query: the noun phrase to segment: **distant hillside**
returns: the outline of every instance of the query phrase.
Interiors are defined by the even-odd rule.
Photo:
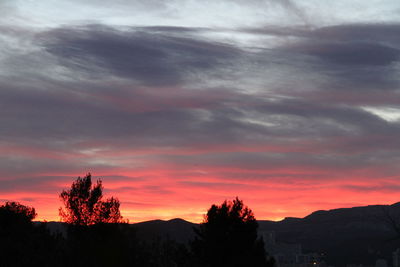
[[[378,205],[359,207],[317,211],[303,218],[287,218],[279,222],[259,220],[259,234],[263,235],[272,231],[276,234],[277,242],[301,244],[304,252],[317,252],[324,253],[329,264],[337,266],[343,266],[349,263],[371,265],[375,265],[375,261],[379,258],[386,258],[390,266],[392,261],[392,253],[400,244],[399,240],[393,240],[397,237],[396,233],[388,222],[386,213],[390,214],[400,222],[400,202],[392,205]],[[167,221],[159,220],[132,224],[137,230],[138,235],[141,239],[150,240],[157,237],[173,239],[185,243],[194,238],[193,228],[199,225],[179,219]]]
[[[182,219],[177,218],[166,221],[162,220],[154,220],[137,223],[130,224],[130,226],[134,228],[135,232],[137,238],[143,241],[152,241],[158,239],[170,239],[178,242],[187,244],[191,240],[194,238],[194,233],[193,228],[198,227],[198,224],[191,223]],[[59,233],[66,237],[67,233],[67,224],[60,222],[47,222],[47,226],[50,230],[51,233]],[[34,223],[40,223],[39,221]]]
[[[398,236],[386,219],[388,213],[400,223],[400,202],[392,205],[378,205],[317,211],[303,218],[287,218],[279,222],[258,220],[260,236],[271,232],[275,233],[277,242],[293,244],[301,244],[304,252],[315,252],[324,253],[328,264],[336,266],[343,266],[351,263],[356,264],[375,265],[375,261],[380,258],[386,258],[390,266],[392,262],[392,252],[400,246],[400,242],[395,238]],[[131,224],[136,230],[136,234],[139,239],[146,241],[157,239],[170,239],[186,244],[195,237],[193,229],[199,225],[180,219],[173,219],[168,221],[156,220]],[[60,231],[65,233],[65,227],[60,223],[51,222],[48,227],[53,231]]]
[[[167,239],[171,239],[182,243],[186,243],[190,240],[194,238],[194,233],[193,228],[199,225],[180,219],[173,219],[167,221],[159,220],[155,220],[144,222],[132,224],[133,227],[135,227],[137,236],[138,238],[143,240],[150,241],[157,238]]]
[[[263,221],[259,221],[259,226],[260,234],[272,231],[276,234],[277,241],[287,243],[298,243],[302,245],[303,251],[308,252],[320,252],[325,254],[327,262],[334,265],[340,266],[348,263],[374,265],[377,258],[386,258],[391,265],[392,259],[392,253],[400,244],[396,239],[397,235],[388,221],[387,213],[400,222],[400,203],[390,205],[379,205],[360,207],[336,209],[327,211],[317,211],[303,218],[288,218],[279,222]]]

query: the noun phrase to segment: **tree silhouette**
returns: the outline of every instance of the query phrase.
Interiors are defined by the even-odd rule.
[[[103,196],[103,188],[101,180],[97,180],[96,184],[92,186],[91,175],[89,172],[84,178],[78,177],[76,181],[72,184],[71,189],[62,191],[60,198],[64,204],[65,209],[60,207],[59,211],[62,221],[75,225],[83,226],[87,226],[102,223],[118,223],[122,222],[122,217],[119,210],[120,204],[118,198],[111,197],[104,201],[102,200]]]
[[[46,224],[32,221],[37,215],[34,208],[23,205],[17,202],[7,202],[0,207],[0,266],[52,266],[57,265],[57,259],[59,255],[56,238],[51,235],[46,227]]]
[[[258,225],[252,211],[246,206],[244,206],[242,201],[237,198],[232,201],[225,201],[219,206],[213,204],[208,211],[204,221],[195,232],[197,236],[192,245],[192,249],[199,262],[200,266],[222,267],[227,266],[233,267],[258,266],[273,266],[273,260],[268,260],[264,247],[264,241],[257,237],[257,231]]]
[[[6,202],[4,205],[0,206],[0,212],[1,224],[4,228],[4,224],[11,223],[14,225],[19,223],[30,224],[31,222],[37,215],[34,208],[23,205],[17,202]]]

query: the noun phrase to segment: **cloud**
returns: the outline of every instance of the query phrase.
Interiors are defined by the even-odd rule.
[[[280,5],[292,14],[296,16],[303,22],[306,24],[310,23],[309,22],[308,16],[306,14],[305,10],[299,7],[295,1],[289,0],[269,0],[273,3]]]
[[[335,41],[350,41],[369,42],[384,43],[388,44],[392,46],[398,47],[399,43],[400,24],[393,24],[385,23],[383,24],[363,23],[361,24],[346,24],[323,27],[314,30],[313,34],[317,37],[323,39]]]
[[[161,28],[150,28],[145,31],[132,29],[127,31],[122,31],[98,25],[78,28],[58,29],[41,35],[41,39],[46,50],[59,58],[61,64],[70,68],[88,72],[92,75],[99,76],[110,74],[125,78],[135,78],[139,83],[147,85],[176,85],[182,83],[186,76],[195,75],[197,71],[211,72],[219,67],[227,65],[240,55],[240,50],[231,46],[183,37],[187,29],[181,28],[173,28],[181,33],[181,37],[159,34],[154,34],[150,31]],[[165,31],[170,32],[171,28],[167,27]]]
[[[10,0],[5,0],[0,2],[0,12],[5,15],[3,15],[0,19],[0,22],[6,21],[12,19],[12,18],[15,13],[17,9],[15,5],[14,1]]]
[[[291,48],[290,50],[318,57],[333,63],[349,66],[380,66],[389,65],[399,60],[400,54],[400,50],[382,45],[378,44],[364,43],[359,42],[357,43],[327,43],[313,44],[309,43],[304,45],[297,45]]]
[[[282,49],[282,53],[287,59],[291,58],[293,66],[297,67],[298,73],[306,72],[301,75],[314,80],[311,86],[317,85],[317,92],[327,93],[319,89],[323,88],[327,91],[336,91],[339,95],[341,90],[345,90],[345,94],[352,91],[360,91],[367,92],[385,90],[397,90],[400,83],[397,73],[399,66],[399,41],[396,34],[400,28],[399,24],[352,24],[348,25],[339,25],[314,29],[302,27],[267,27],[255,29],[248,29],[249,32],[262,35],[271,36],[278,41],[272,50],[276,52]],[[296,62],[302,62],[302,66],[296,66]]]
[[[11,193],[15,192],[15,191],[28,193],[35,192],[39,192],[42,194],[52,194],[57,191],[61,192],[62,188],[58,185],[63,182],[67,181],[68,177],[52,176],[39,176],[35,177],[26,177],[19,179],[0,180],[2,186],[0,190],[2,194]]]
[[[387,183],[383,183],[385,184],[373,185],[347,185],[342,187],[347,190],[360,192],[367,193],[379,192],[394,193],[398,193],[400,190],[400,186],[399,184]]]
[[[244,29],[237,30],[258,40],[249,46],[214,37],[216,32],[236,33],[219,29],[161,26],[137,27],[99,25],[65,26],[40,31],[8,26],[1,34],[7,42],[0,64],[7,67],[2,69],[0,84],[0,125],[0,167],[4,192],[16,196],[29,189],[56,195],[60,182],[70,184],[64,179],[90,171],[110,182],[107,191],[124,201],[152,207],[152,211],[164,210],[188,199],[196,203],[196,210],[184,213],[196,214],[204,203],[243,194],[261,209],[261,203],[275,199],[283,205],[294,204],[275,192],[289,192],[300,201],[310,202],[306,195],[315,190],[319,196],[348,191],[341,183],[347,179],[370,182],[397,175],[400,124],[395,120],[389,121],[365,108],[373,106],[375,111],[399,104],[397,74],[399,61],[398,40],[391,36],[398,31],[398,25],[339,25],[314,29],[305,27]],[[155,205],[166,196],[171,197],[170,203]],[[191,194],[194,189],[199,191],[199,201]],[[345,199],[340,203],[354,203],[353,199]],[[13,48],[13,43],[22,44]],[[48,185],[48,191],[41,189]]]
[[[97,25],[81,27],[62,28],[42,33],[37,37],[44,50],[36,55],[44,55],[42,63],[51,66],[58,62],[58,67],[66,67],[73,73],[85,71],[88,75],[65,81],[63,75],[33,77],[32,69],[28,69],[32,83],[12,80],[11,76],[3,81],[1,95],[8,113],[3,115],[3,119],[10,126],[2,130],[3,136],[10,138],[24,137],[28,133],[44,143],[62,138],[71,146],[84,140],[94,139],[109,142],[111,147],[141,147],[149,145],[156,146],[189,146],[193,144],[251,144],[255,145],[269,142],[283,144],[286,137],[301,140],[318,137],[328,139],[336,135],[346,137],[354,134],[361,135],[368,133],[395,135],[399,127],[357,107],[336,104],[334,97],[349,93],[335,88],[326,88],[347,79],[362,88],[350,90],[373,90],[365,87],[363,79],[371,79],[370,85],[382,81],[394,84],[385,75],[380,62],[362,58],[347,58],[340,64],[343,71],[339,69],[332,55],[343,52],[341,47],[331,46],[318,42],[314,48],[309,40],[310,52],[298,50],[296,45],[287,47],[289,53],[283,54],[281,47],[260,53],[249,52],[235,47],[191,37],[187,33],[196,34],[197,29],[156,27],[122,30]],[[321,66],[332,71],[327,80],[323,78],[323,87],[307,94],[298,93],[296,80],[285,79],[284,89],[280,84],[270,84],[270,94],[259,90],[252,93],[242,91],[258,83],[268,83],[268,72],[280,72],[291,66],[290,61],[292,52],[314,55],[322,59],[317,63],[303,61],[305,71],[294,67],[306,80],[309,76],[307,68],[322,71]],[[212,83],[228,83],[231,77],[242,82],[236,87],[223,88],[213,87]],[[198,77],[206,77],[211,84],[204,84],[207,88],[190,89],[191,84],[198,82]],[[264,61],[264,56],[284,55],[279,63]],[[374,75],[361,75],[371,64],[378,69]],[[231,67],[241,71],[224,76]],[[324,97],[324,103],[314,102],[319,96]],[[258,57],[258,63],[252,66],[249,62]],[[338,77],[345,70],[350,77]],[[284,99],[273,99],[274,95],[284,95]],[[19,113],[25,114],[24,118],[17,120]],[[329,52],[315,53],[314,49]],[[249,75],[249,80],[244,79],[241,75]],[[60,61],[54,61],[50,56],[54,56]],[[301,86],[308,86],[307,81]]]

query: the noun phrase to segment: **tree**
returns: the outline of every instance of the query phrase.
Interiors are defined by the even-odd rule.
[[[220,206],[212,205],[205,217],[204,222],[200,225],[199,229],[195,229],[196,238],[192,245],[192,249],[198,260],[201,266],[221,267],[226,266],[234,267],[257,266],[273,266],[273,260],[268,260],[264,247],[264,241],[258,238],[257,233],[258,224],[251,209],[244,205],[242,201],[237,198],[232,201],[224,201]]]
[[[67,257],[65,260],[65,266],[131,266],[134,262],[134,258],[135,254],[130,251],[132,241],[128,238],[131,234],[131,229],[128,224],[123,221],[119,210],[120,204],[117,198],[111,197],[103,201],[103,188],[101,180],[97,180],[93,185],[90,172],[84,178],[78,177],[69,190],[63,190],[60,196],[65,208],[60,208],[60,215],[62,220],[68,223],[67,232]]]
[[[8,202],[0,206],[0,256],[1,266],[53,266],[57,265],[58,252],[57,247],[57,239],[51,235],[47,228],[45,223],[35,222],[31,221],[37,216],[35,208],[23,205],[17,202]]]
[[[97,180],[96,184],[92,186],[91,175],[89,172],[84,178],[78,177],[69,190],[63,190],[60,196],[61,201],[64,203],[65,209],[60,207],[59,211],[62,221],[66,222],[73,225],[86,226],[102,223],[122,223],[122,217],[119,210],[120,204],[118,199],[113,197],[109,198],[104,201],[102,200],[103,196],[103,188],[101,180]]]
[[[2,225],[5,223],[11,222],[11,220],[14,225],[17,222],[30,224],[33,219],[37,216],[35,209],[33,207],[29,207],[21,204],[17,202],[6,202],[4,205],[0,206],[0,216]]]

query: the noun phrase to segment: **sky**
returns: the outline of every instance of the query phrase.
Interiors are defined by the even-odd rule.
[[[121,214],[131,222],[158,219],[181,218],[200,223],[209,206],[237,197],[252,209],[257,219],[281,220],[286,217],[303,217],[316,210],[375,204],[390,204],[400,201],[400,2],[396,0],[205,0],[201,1],[187,0],[113,0],[0,0],[0,202],[17,201],[36,208],[38,220],[59,221],[60,193],[78,177],[90,172],[94,178],[103,180],[105,197],[115,196],[121,201]]]

